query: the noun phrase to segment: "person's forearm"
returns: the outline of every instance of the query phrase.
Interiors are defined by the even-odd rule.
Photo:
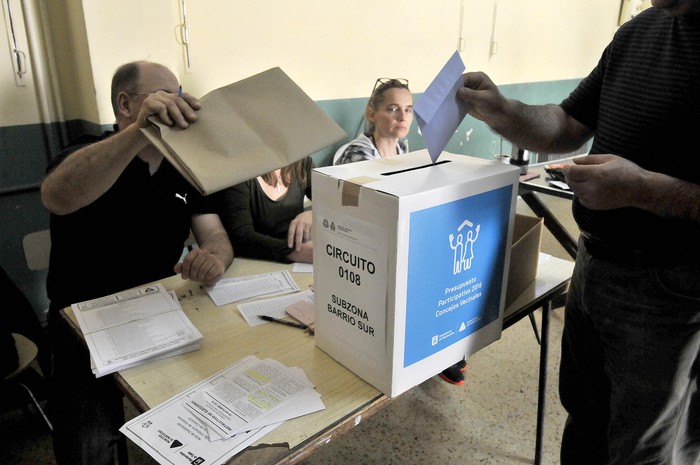
[[[513,99],[504,101],[501,111],[491,117],[485,121],[495,132],[519,147],[536,152],[553,153],[563,153],[575,150],[585,143],[589,136],[588,132],[585,127],[571,118],[557,105],[550,104],[544,105],[528,105]]]
[[[224,264],[224,268],[227,269],[232,263],[234,256],[234,252],[231,243],[227,234],[223,230],[220,232],[211,234],[204,243],[198,244],[200,248],[208,251],[220,260]]]
[[[85,147],[70,155],[47,176],[41,187],[41,196],[44,206],[52,213],[62,215],[71,213],[93,202],[109,189],[140,150],[142,150],[149,142],[136,125],[133,125],[104,140]]]
[[[639,190],[638,198],[640,202],[638,207],[663,217],[682,219],[700,223],[700,185],[659,173],[646,171],[643,183],[636,184]]]

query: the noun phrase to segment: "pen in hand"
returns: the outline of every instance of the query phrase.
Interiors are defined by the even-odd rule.
[[[266,321],[272,322],[294,327],[301,329],[308,329],[307,325],[300,323],[293,322],[285,320],[276,319],[270,316],[264,315],[258,315],[259,317],[260,318]]]

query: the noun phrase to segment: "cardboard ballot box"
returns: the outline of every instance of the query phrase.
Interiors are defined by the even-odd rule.
[[[473,157],[443,153],[434,166],[426,150],[394,157],[315,169],[312,175],[314,227],[314,276],[316,320],[315,338],[317,346],[388,396],[393,397],[420,383],[470,354],[500,338],[519,171],[517,167]]]

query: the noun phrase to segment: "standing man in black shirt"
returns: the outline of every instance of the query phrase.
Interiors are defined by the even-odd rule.
[[[124,422],[121,394],[110,376],[98,379],[91,373],[88,353],[58,314],[59,310],[74,303],[113,293],[179,273],[184,278],[211,284],[219,280],[233,259],[233,250],[214,207],[183,178],[141,132],[149,116],[156,115],[167,124],[185,129],[196,122],[200,103],[192,96],[181,93],[178,81],[172,72],[162,65],[148,62],[136,62],[124,65],[117,70],[112,81],[111,98],[116,120],[116,132],[106,135],[100,141],[66,150],[51,167],[41,189],[42,201],[51,214],[51,252],[47,289],[51,302],[48,320],[48,329],[54,352],[51,409],[54,427],[54,449],[58,464],[112,464],[114,459],[114,446],[120,438],[118,429]],[[198,245],[179,263],[190,229]]]
[[[700,127],[700,0],[651,0],[653,5],[620,28],[595,68],[560,105],[530,105],[504,98],[484,73],[467,73],[457,96],[469,106],[469,113],[521,148],[542,152],[561,153],[575,150],[593,136],[591,152],[564,169],[567,182],[575,194],[572,211],[581,231],[578,254],[566,307],[560,371],[560,398],[569,415],[562,439],[561,460],[562,465],[662,464],[695,465],[700,455],[700,188],[698,164],[697,132]]]

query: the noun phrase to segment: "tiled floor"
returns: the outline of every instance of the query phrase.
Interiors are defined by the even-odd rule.
[[[395,399],[387,408],[362,421],[346,434],[330,442],[300,463],[304,465],[377,464],[528,464],[534,462],[539,350],[530,322],[526,318],[504,332],[501,339],[471,357],[466,386],[455,387],[435,377]],[[0,416],[0,447],[3,463],[53,464],[50,437],[37,418],[17,411]],[[557,389],[560,336],[563,323],[563,309],[556,309],[552,315],[550,330],[550,347],[543,457],[543,464],[558,464],[558,450],[565,414],[559,403]],[[546,231],[541,245],[543,251],[562,258],[569,257]],[[570,218],[569,203],[560,199],[552,199],[547,202],[560,218]],[[155,463],[134,445],[130,443],[130,464],[135,465]],[[519,204],[518,211],[528,213],[527,207]],[[127,414],[133,415],[133,408],[127,407]]]
[[[465,387],[454,387],[435,377],[397,398],[387,407],[303,461],[303,465],[360,464],[374,465],[385,464],[523,464],[534,463],[539,349],[529,322],[526,318],[503,333],[502,339],[472,356]],[[556,310],[550,327],[552,335],[551,346],[543,464],[558,464],[558,446],[565,415],[558,402],[556,367],[559,357],[558,345],[562,322],[562,310]]]

